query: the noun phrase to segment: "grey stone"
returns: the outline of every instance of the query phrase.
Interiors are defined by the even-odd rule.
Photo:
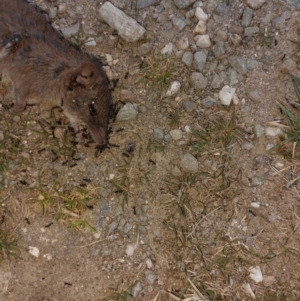
[[[219,4],[216,8],[215,11],[216,14],[222,17],[226,15],[229,12],[229,8],[231,8],[224,3]]]
[[[251,184],[255,186],[259,186],[263,185],[263,179],[258,177],[253,177],[251,180]]]
[[[118,223],[115,221],[111,223],[108,227],[108,234],[106,235],[111,235],[117,228],[118,227]]]
[[[249,150],[253,149],[254,145],[251,143],[244,143],[242,146],[243,149]]]
[[[216,102],[216,101],[213,97],[210,96],[206,97],[206,98],[202,100],[202,103],[205,108],[210,108],[214,106]]]
[[[198,171],[198,162],[196,158],[192,155],[189,153],[187,153],[183,155],[181,159],[181,165],[184,170],[188,172],[195,173]]]
[[[164,136],[164,140],[168,142],[172,141],[172,138],[170,134],[168,133]]]
[[[215,89],[218,88],[222,87],[221,86],[221,80],[219,75],[218,74],[214,74],[214,75],[211,82],[211,87]]]
[[[152,42],[148,42],[146,43],[145,43],[136,48],[137,52],[137,53],[139,56],[143,56],[147,54],[152,50],[154,46]]]
[[[192,52],[187,51],[187,52],[184,53],[182,57],[182,61],[187,67],[191,67],[192,65],[194,56],[193,56]]]
[[[140,220],[142,223],[146,223],[148,221],[148,217],[144,215],[142,215],[140,216]]]
[[[175,167],[171,170],[171,174],[175,177],[179,177],[182,176],[182,172],[180,170],[177,166],[173,166]]]
[[[175,16],[172,18],[172,22],[175,27],[180,31],[183,29],[184,29],[184,28],[186,25],[185,21],[180,18],[179,18]]]
[[[137,116],[138,112],[135,107],[132,103],[126,103],[119,111],[116,118],[118,120],[131,120],[135,118]]]
[[[191,82],[194,88],[199,89],[197,90],[202,90],[208,85],[208,81],[206,77],[205,77],[199,72],[193,72],[191,76]]]
[[[57,16],[58,12],[58,11],[57,7],[53,7],[49,9],[49,14],[48,14],[51,19],[53,19]]]
[[[138,229],[138,233],[143,234],[145,234],[147,232],[147,228],[145,226],[141,225],[139,225],[137,231]]]
[[[143,287],[140,281],[136,282],[132,288],[132,297],[135,298],[138,296],[141,291],[142,291]]]
[[[102,201],[100,204],[100,217],[98,223],[100,227],[102,227],[105,220],[108,215],[110,209],[109,202],[107,201]]]
[[[147,281],[150,285],[153,285],[157,277],[157,275],[151,270],[147,269],[145,272],[145,276]]]
[[[236,71],[237,70],[235,70],[231,68],[229,70],[228,76],[229,74],[229,85],[231,86],[238,83],[238,75]]]
[[[89,164],[87,168],[88,171],[91,175],[96,176],[99,174],[100,170],[100,166],[92,162],[92,163]]]
[[[239,73],[243,75],[245,75],[246,74],[248,70],[247,69],[247,62],[245,58],[239,56],[233,55],[229,57],[228,60],[231,66]]]
[[[183,9],[187,8],[193,4],[193,3],[197,1],[195,0],[174,0],[175,4],[179,9]]]
[[[69,38],[75,35],[79,32],[80,26],[80,25],[81,24],[77,23],[71,27],[69,27],[61,28],[61,31],[63,35],[65,38]]]
[[[283,17],[281,18],[288,19],[291,17],[291,12],[289,11],[284,11],[281,16]]]
[[[138,40],[142,38],[146,32],[145,28],[140,25],[133,19],[127,15],[122,11],[107,1],[103,4],[99,10],[99,14],[102,19],[113,28],[118,31],[118,35],[128,42],[133,42]]]
[[[277,0],[277,2],[283,3],[287,5],[293,10],[300,10],[300,1],[298,0]]]
[[[258,137],[258,138],[263,136],[265,132],[265,128],[259,124],[256,124],[254,128],[254,132],[256,137]]]
[[[253,10],[250,8],[249,7],[245,7],[244,12],[243,10],[242,21],[241,23],[243,27],[248,27],[250,25],[253,15]]]
[[[253,36],[259,32],[259,27],[255,26],[251,27],[249,27],[245,28],[244,35],[247,36]]]
[[[157,0],[137,0],[136,5],[137,9],[142,9],[155,4],[157,3]]]
[[[154,133],[154,137],[155,141],[160,142],[164,139],[164,134],[163,130],[162,130],[158,128],[154,128],[153,133]]]
[[[125,232],[123,233],[127,233],[126,234],[130,232],[130,231],[133,227],[133,224],[128,222],[127,222],[124,227],[123,231]]]
[[[123,218],[121,218],[118,225],[118,230],[122,230],[125,224],[126,224],[126,220]]]
[[[180,51],[177,51],[175,55],[177,57],[175,58],[182,59],[184,52],[183,50],[178,50]]]
[[[204,68],[207,58],[207,51],[203,50],[204,51],[198,51],[194,54],[194,58],[193,65],[196,70],[202,71]]]
[[[221,41],[217,42],[213,47],[212,50],[214,55],[218,58],[225,54],[226,51],[225,44],[223,41]]]
[[[182,107],[184,110],[185,111],[189,113],[194,111],[196,106],[195,103],[195,102],[188,100],[189,101],[185,101],[182,106]]]
[[[259,68],[259,62],[257,60],[253,59],[247,59],[247,66],[249,70],[253,70],[257,68],[258,66]]]
[[[259,101],[260,99],[260,95],[258,91],[249,91],[248,96],[252,101]]]

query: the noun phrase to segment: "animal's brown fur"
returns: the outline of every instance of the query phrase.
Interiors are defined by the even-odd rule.
[[[107,132],[111,101],[108,78],[103,70],[101,62],[95,58],[70,46],[68,42],[59,35],[48,22],[44,15],[39,12],[31,5],[22,0],[0,0],[0,73],[6,74],[14,84],[15,102],[13,110],[17,113],[22,113],[27,104],[34,104],[40,102],[46,102],[52,105],[62,105],[65,114],[69,119],[71,124],[75,131],[79,131],[79,122],[83,121],[87,126],[93,138],[98,145],[103,146],[107,145]]]

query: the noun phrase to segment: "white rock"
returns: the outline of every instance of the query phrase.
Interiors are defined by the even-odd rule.
[[[178,140],[182,138],[183,134],[181,130],[177,129],[173,129],[175,130],[171,130],[169,133],[174,140]]]
[[[184,128],[186,133],[191,133],[191,129],[189,125],[186,125],[185,128]]]
[[[208,16],[203,10],[201,7],[197,7],[195,13],[195,15],[199,21],[200,21],[200,20],[205,22],[206,21],[208,20]]]
[[[146,32],[145,28],[138,24],[135,20],[128,16],[122,11],[107,1],[103,4],[99,10],[100,17],[108,24],[113,28],[117,30],[119,36],[128,42],[133,42],[138,40],[142,38]]]
[[[239,101],[239,99],[235,93],[232,99],[234,104],[237,105],[238,105]]]
[[[127,245],[126,250],[126,255],[128,256],[132,256],[138,245],[137,244],[133,244],[131,245]]]
[[[253,208],[257,208],[256,209],[260,207],[260,203],[258,202],[251,202],[250,206]]]
[[[52,260],[53,256],[49,253],[47,253],[43,255],[43,258],[49,261]]]
[[[113,80],[115,77],[112,70],[110,66],[103,66],[102,68],[106,74],[109,80]]]
[[[266,127],[265,130],[266,135],[269,136],[273,137],[283,135],[283,133],[281,129],[276,127]]]
[[[148,258],[147,257],[146,262],[147,269],[152,269],[153,268],[153,264],[150,258]]]
[[[242,287],[247,295],[252,298],[255,299],[256,299],[255,295],[252,290],[250,284],[247,283],[247,284],[242,285]]]
[[[219,93],[219,99],[220,99],[222,104],[228,106],[229,106],[232,100],[236,90],[235,88],[232,88],[227,85],[225,85]]]
[[[179,81],[173,81],[170,86],[166,93],[166,96],[171,96],[178,92],[179,90],[181,85]]]
[[[175,50],[175,45],[173,43],[169,43],[161,50],[161,54],[168,54],[168,55],[173,53]]]
[[[111,55],[109,54],[105,54],[106,59],[108,64],[112,63],[113,59]]]
[[[198,35],[194,37],[194,39],[196,43],[197,46],[201,48],[207,48],[211,46],[211,43],[209,35]]]
[[[193,32],[194,35],[202,35],[206,33],[206,23],[204,21],[200,20],[194,29]]]
[[[261,270],[259,266],[254,266],[256,267],[250,267],[249,269],[250,275],[249,275],[251,279],[255,281],[257,283],[259,283],[263,281],[263,278]]]
[[[39,255],[39,249],[36,247],[29,246],[29,253],[35,257],[37,257],[38,259]]]

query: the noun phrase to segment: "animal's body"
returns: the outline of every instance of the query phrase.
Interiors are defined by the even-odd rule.
[[[13,83],[15,98],[13,111],[18,114],[24,111],[27,104],[33,104],[41,102],[48,103],[54,106],[61,106],[75,131],[79,130],[80,120],[85,123],[92,137],[97,144],[103,147],[107,144],[107,136],[111,102],[111,93],[109,87],[109,81],[103,69],[102,63],[96,58],[74,48],[49,24],[45,16],[39,12],[34,7],[23,0],[0,0],[0,72],[8,76]]]

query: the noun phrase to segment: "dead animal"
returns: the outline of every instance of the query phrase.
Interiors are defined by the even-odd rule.
[[[37,11],[34,7],[23,0],[0,0],[0,72],[6,75],[12,81],[14,90],[15,100],[13,111],[18,114],[22,113],[27,104],[46,103],[52,106],[61,106],[65,114],[69,119],[72,126],[80,139],[84,139],[80,135],[79,126],[81,122],[85,124],[98,148],[104,149],[108,142],[108,129],[111,105],[111,93],[108,79],[103,69],[103,65],[98,59],[71,46],[48,22],[44,15]]]

